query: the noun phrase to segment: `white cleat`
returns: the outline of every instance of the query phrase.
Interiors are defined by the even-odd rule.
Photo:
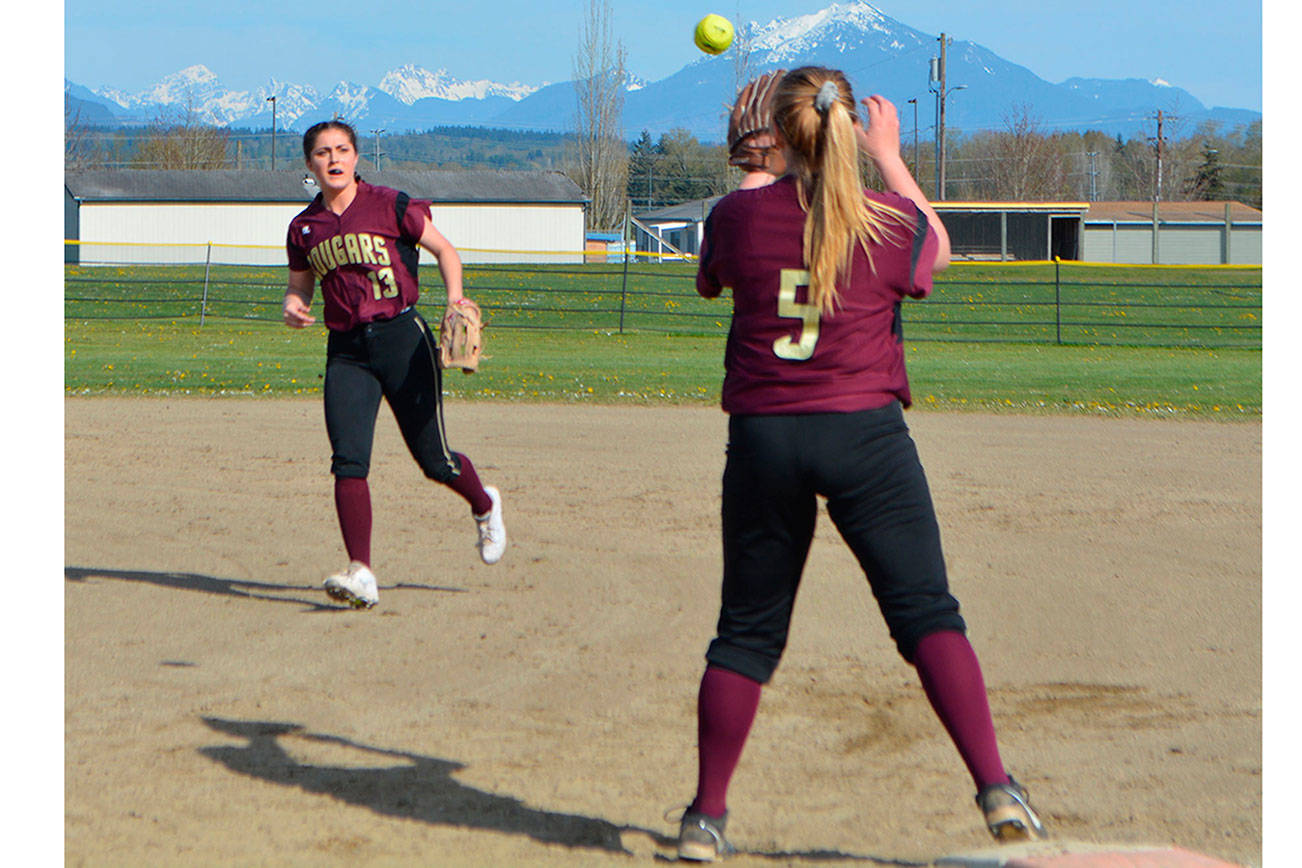
[[[488,514],[482,517],[475,516],[478,533],[478,546],[481,558],[485,564],[494,564],[501,559],[507,544],[507,537],[503,517],[501,496],[497,488],[485,485],[484,490],[490,497],[492,506]]]
[[[325,579],[324,586],[327,594],[333,599],[347,604],[353,608],[372,608],[378,603],[378,590],[376,578],[367,566],[353,560],[346,569]]]

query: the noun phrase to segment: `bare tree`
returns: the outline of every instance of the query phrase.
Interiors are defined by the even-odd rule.
[[[997,196],[1014,200],[1053,198],[1066,188],[1065,165],[1058,159],[1050,140],[1039,131],[1037,119],[1033,118],[1029,105],[1020,105],[1004,116],[1005,130],[995,136],[994,160],[990,168]]]
[[[89,131],[86,124],[81,120],[81,106],[73,108],[71,101],[65,93],[65,171],[73,171],[91,168],[96,162],[95,149],[91,143]]]
[[[628,148],[623,138],[623,111],[626,80],[626,51],[622,43],[612,37],[610,0],[589,0],[573,65],[577,103],[575,147],[576,153],[570,176],[591,199],[587,215],[588,229],[605,230],[618,228],[622,224],[627,206]]]
[[[224,130],[198,122],[193,94],[189,94],[180,116],[172,120],[161,114],[151,125],[150,133],[140,144],[137,154],[137,162],[141,167],[164,169],[221,169],[229,166],[228,149],[229,134]]]
[[[755,76],[754,63],[752,57],[752,47],[753,35],[748,28],[742,25],[740,4],[738,4],[733,19],[736,26],[733,45],[734,77],[734,93],[740,92],[741,88]]]

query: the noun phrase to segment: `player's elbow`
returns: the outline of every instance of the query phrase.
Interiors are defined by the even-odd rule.
[[[932,273],[937,274],[948,268],[951,263],[952,255],[951,246],[947,237],[943,235],[939,239],[939,243],[935,260],[932,267]]]

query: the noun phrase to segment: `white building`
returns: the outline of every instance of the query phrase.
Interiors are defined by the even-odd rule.
[[[65,173],[65,239],[66,263],[200,263],[252,265],[285,265],[285,236],[290,220],[312,200],[318,190],[304,170],[96,170]],[[585,196],[571,180],[556,171],[367,171],[364,166],[358,171],[366,181],[403,190],[414,198],[430,200],[432,221],[468,263],[506,262],[571,263],[583,262]]]
[[[1238,202],[1162,202],[1157,209],[1157,242],[1154,246],[1154,204],[1150,201],[1092,202],[1083,217],[1083,246],[1081,259],[1088,261],[1141,264],[1215,264],[1262,265],[1262,211]]]

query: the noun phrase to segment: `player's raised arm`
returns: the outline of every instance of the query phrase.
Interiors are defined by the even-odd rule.
[[[927,216],[929,224],[937,234],[939,245],[932,273],[938,273],[949,266],[951,255],[950,239],[944,225],[911,174],[900,153],[899,142],[899,120],[896,108],[890,101],[879,95],[873,95],[861,101],[868,113],[868,123],[866,127],[860,124],[855,127],[860,148],[873,162],[887,190],[900,194],[913,201]]]

